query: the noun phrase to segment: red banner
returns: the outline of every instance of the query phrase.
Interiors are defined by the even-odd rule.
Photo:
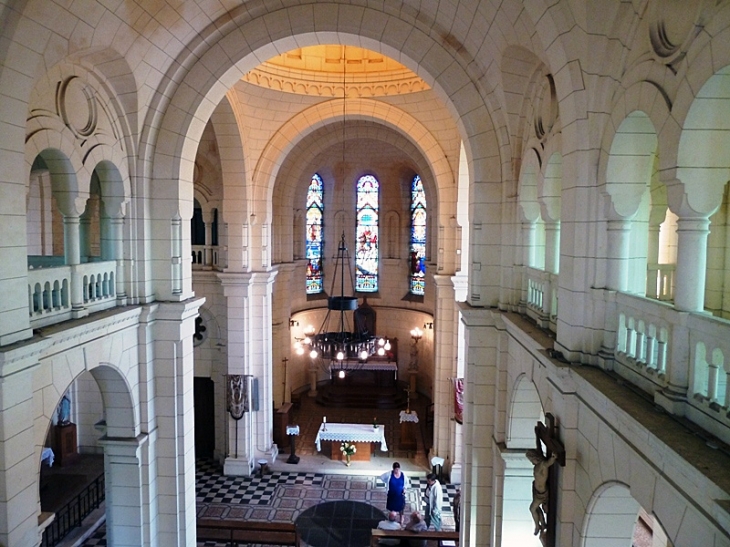
[[[464,378],[454,378],[452,379],[454,390],[454,416],[457,423],[462,424],[463,422],[463,415],[464,393]]]

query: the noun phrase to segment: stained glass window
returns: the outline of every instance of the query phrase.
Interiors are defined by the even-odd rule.
[[[361,292],[376,292],[378,288],[378,233],[379,199],[379,183],[373,175],[364,175],[357,182],[356,260],[356,277],[355,290]]]
[[[323,182],[319,174],[314,174],[311,179],[307,193],[306,210],[306,229],[305,256],[307,261],[306,278],[306,294],[312,294],[322,293],[323,289],[322,262],[323,238]]]
[[[422,181],[417,174],[412,181],[411,190],[411,226],[410,249],[410,292],[415,295],[425,295],[426,228],[427,220],[426,199]]]

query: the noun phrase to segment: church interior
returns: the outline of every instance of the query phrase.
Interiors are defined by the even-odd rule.
[[[104,516],[103,539],[87,546],[196,546],[200,519],[301,525],[334,496],[376,508],[364,521],[387,508],[380,476],[397,459],[417,485],[407,498],[410,509],[420,507],[430,471],[444,486],[444,534],[457,534],[461,547],[730,547],[730,296],[730,0],[677,0],[0,0],[0,535],[0,546],[60,546],[61,505],[81,461],[94,480],[85,480]],[[214,481],[228,481],[233,495],[207,496]],[[314,532],[308,546],[329,547]],[[366,534],[349,547],[370,545]]]

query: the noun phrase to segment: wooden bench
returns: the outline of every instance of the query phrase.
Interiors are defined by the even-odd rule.
[[[391,530],[371,529],[371,547],[376,547],[380,546],[380,540],[383,539],[434,540],[438,541],[438,546],[442,546],[442,542],[449,541],[456,545],[459,544],[459,531],[435,531],[429,530],[417,533],[407,530]]]
[[[224,542],[232,547],[249,544],[281,545],[298,547],[302,544],[300,536],[294,523],[281,523],[211,519],[197,519],[197,542],[209,541]]]

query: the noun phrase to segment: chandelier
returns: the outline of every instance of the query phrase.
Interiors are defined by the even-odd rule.
[[[305,337],[295,343],[295,350],[300,356],[308,351],[313,363],[318,363],[331,376],[336,369],[340,378],[345,376],[345,368],[352,370],[363,367],[369,358],[376,356],[390,359],[391,344],[388,339],[375,337],[375,314],[366,303],[358,309],[358,300],[355,295],[354,272],[350,271],[351,260],[345,241],[344,229],[337,250],[332,278],[332,287],[328,300],[327,313],[318,331],[311,326],[304,330]],[[347,98],[346,85],[347,49],[343,47],[342,174],[344,183],[345,173],[346,138],[346,108]],[[345,279],[349,280],[349,296],[345,294]],[[339,293],[335,292],[335,285],[339,280]],[[344,213],[344,189],[348,186],[344,184],[342,197]]]
[[[362,368],[369,358],[391,359],[391,343],[387,338],[375,336],[373,322],[369,320],[369,307],[359,308],[357,296],[349,296],[345,294],[346,280],[350,280],[350,294],[354,294],[353,274],[349,271],[350,257],[343,232],[339,242],[337,255],[335,259],[332,287],[328,300],[327,312],[319,330],[309,327],[304,332],[305,336],[301,341],[297,340],[295,347],[298,354],[302,355],[307,352],[314,363],[319,363],[330,375],[337,371],[339,377],[344,377],[344,371]],[[339,294],[334,291],[339,280]]]

